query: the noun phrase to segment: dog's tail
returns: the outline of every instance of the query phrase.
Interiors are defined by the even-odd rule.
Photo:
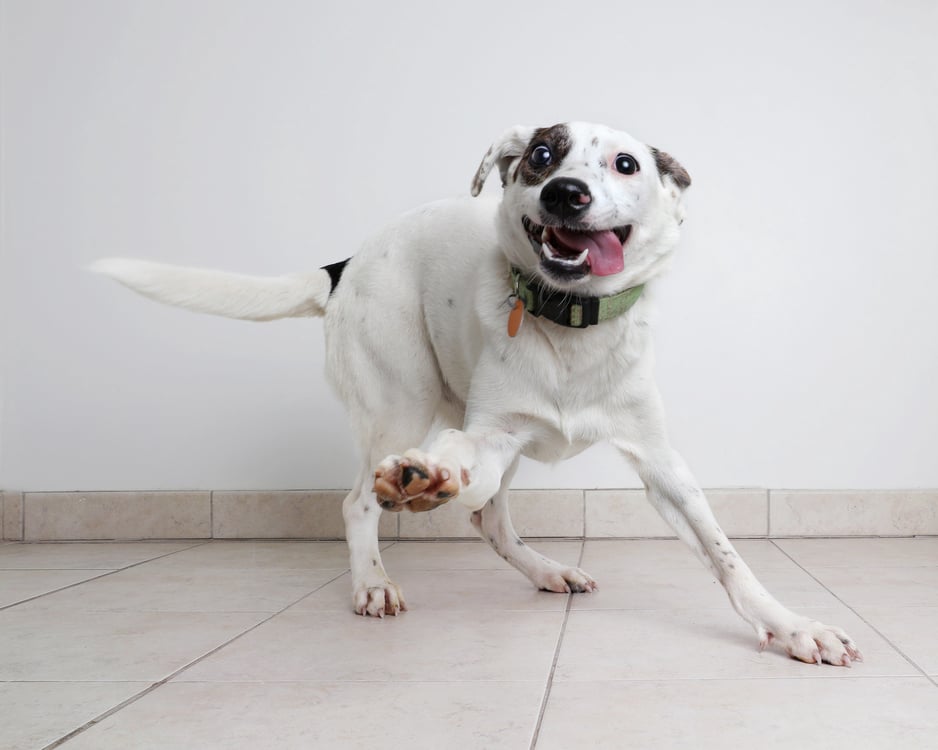
[[[334,283],[333,273],[327,268],[308,273],[271,277],[251,276],[204,269],[181,267],[131,259],[111,258],[96,261],[89,269],[110,277],[140,294],[160,302],[204,313],[245,320],[266,321],[290,317],[316,317],[324,315],[326,304]]]

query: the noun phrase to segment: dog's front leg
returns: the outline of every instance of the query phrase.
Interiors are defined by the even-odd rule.
[[[407,609],[401,589],[388,577],[381,559],[378,535],[378,528],[381,511],[365,482],[368,477],[361,477],[343,502],[343,514],[350,557],[353,609],[357,614],[380,617],[395,615]]]
[[[760,650],[773,642],[793,657],[812,664],[824,662],[840,666],[850,666],[851,661],[863,659],[856,645],[844,631],[793,613],[777,601],[762,585],[739,555],[717,522],[703,492],[680,456],[663,441],[654,446],[622,441],[615,443],[632,462],[645,486],[648,499],[684,542],[688,544],[724,587],[735,610],[754,627],[759,638]]]

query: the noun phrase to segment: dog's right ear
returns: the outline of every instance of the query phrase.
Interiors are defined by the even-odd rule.
[[[504,132],[500,138],[494,142],[485,155],[472,181],[471,192],[472,196],[478,196],[493,166],[498,165],[503,188],[507,182],[507,174],[513,161],[521,157],[524,153],[535,130],[533,127],[516,126]]]

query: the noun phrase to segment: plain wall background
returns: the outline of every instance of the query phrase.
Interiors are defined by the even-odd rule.
[[[366,3],[84,0],[2,2],[2,243],[0,259],[0,486],[13,490],[348,487],[357,461],[340,405],[325,386],[320,320],[255,324],[217,319],[158,306],[81,269],[97,257],[121,255],[255,273],[311,269],[351,255],[361,240],[399,212],[432,199],[463,194],[487,145],[507,126],[585,119],[617,126],[676,156],[692,174],[686,229],[672,272],[658,284],[658,372],[674,442],[705,486],[844,488],[938,487],[938,232],[938,6],[926,0],[841,2],[570,2]],[[525,464],[516,487],[638,487],[637,480],[609,448],[598,448],[555,468]]]

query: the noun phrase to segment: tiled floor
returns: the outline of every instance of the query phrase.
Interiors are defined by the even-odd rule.
[[[534,546],[554,558],[581,564],[602,586],[596,594],[569,596],[537,592],[480,542],[388,543],[384,563],[405,590],[411,610],[399,617],[372,621],[350,613],[344,544],[324,542],[92,543],[0,546],[0,748],[134,749],[139,748],[441,748],[656,748],[687,747],[876,748],[937,748],[938,738],[938,538],[742,541],[737,546],[766,585],[791,607],[843,627],[857,640],[867,660],[851,669],[802,665],[776,652],[757,653],[754,633],[733,612],[720,588],[677,541],[545,542]]]

